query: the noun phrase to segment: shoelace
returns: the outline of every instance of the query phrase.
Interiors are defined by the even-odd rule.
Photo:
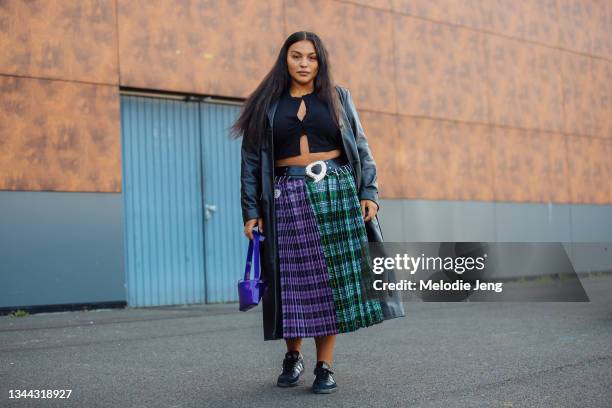
[[[284,374],[288,374],[292,372],[295,368],[297,365],[299,361],[299,355],[295,356],[288,356],[284,358],[283,363],[283,372]]]
[[[320,367],[316,370],[318,370],[316,374],[317,376],[322,375],[333,374],[334,372],[330,369],[324,367]]]

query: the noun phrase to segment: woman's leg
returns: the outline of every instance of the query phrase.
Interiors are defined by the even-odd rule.
[[[319,336],[315,337],[315,341],[317,352],[317,361],[323,361],[331,366],[332,364],[334,348],[336,339],[336,335]]]
[[[299,338],[287,338],[285,339],[287,347],[287,351],[296,351],[301,352],[302,340],[302,338],[297,337]]]

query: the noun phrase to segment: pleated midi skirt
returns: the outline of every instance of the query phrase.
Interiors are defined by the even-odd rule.
[[[349,163],[328,170],[324,178],[318,181],[306,176],[276,175],[274,181],[275,205],[277,228],[283,322],[283,338],[310,337],[350,332],[382,322],[383,318],[380,302],[376,298],[367,295],[362,269],[367,259],[367,235],[351,167]]]

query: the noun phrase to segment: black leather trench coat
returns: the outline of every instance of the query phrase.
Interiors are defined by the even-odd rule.
[[[275,100],[269,108],[267,114],[269,120],[265,135],[260,147],[252,147],[243,140],[241,154],[241,202],[243,221],[259,217],[263,217],[263,234],[266,238],[261,244],[261,274],[263,279],[268,281],[268,287],[262,298],[264,340],[283,339],[282,315],[279,268],[274,197],[273,121],[279,100]],[[342,104],[340,123],[341,137],[345,153],[353,168],[359,199],[370,199],[378,205],[379,197],[376,166],[349,90],[336,85]],[[404,316],[404,310],[398,292],[387,295],[380,301],[385,319]],[[383,242],[383,236],[377,216],[365,224],[369,242]]]

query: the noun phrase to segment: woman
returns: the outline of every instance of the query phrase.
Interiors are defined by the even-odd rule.
[[[330,393],[337,389],[331,368],[336,335],[371,326],[389,318],[403,316],[402,303],[371,295],[364,266],[368,261],[367,240],[382,241],[377,215],[379,207],[376,167],[348,90],[333,84],[326,50],[318,36],[310,32],[296,32],[287,38],[271,71],[248,99],[240,116],[232,128],[235,135],[243,135],[241,173],[241,202],[245,235],[252,240],[252,231],[255,227],[267,237],[262,243],[262,279],[269,281],[263,298],[264,340],[285,338],[287,349],[277,384],[282,387],[295,386],[304,368],[303,356],[300,351],[303,337],[314,337],[317,350],[317,360],[312,390],[316,393]]]

